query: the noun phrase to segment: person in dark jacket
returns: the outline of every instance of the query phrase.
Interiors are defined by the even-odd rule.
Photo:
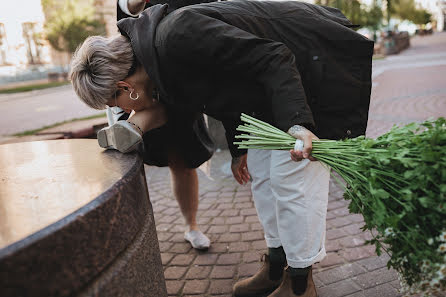
[[[214,149],[213,143],[208,134],[203,116],[199,114],[177,112],[173,109],[168,109],[169,124],[147,132],[143,134],[143,157],[145,164],[163,167],[168,166],[171,174],[173,194],[178,202],[186,223],[184,238],[191,243],[192,247],[200,250],[209,248],[211,243],[208,237],[200,231],[196,218],[199,203],[198,194],[198,179],[196,169],[212,156]],[[117,20],[132,17],[137,17],[144,9],[157,4],[169,4],[167,12],[189,5],[215,1],[213,0],[154,0],[150,1],[140,0],[117,0]],[[101,141],[100,135],[108,129],[99,132],[98,140],[103,147],[119,149],[123,152],[138,148],[129,140],[128,133],[140,139],[139,133],[130,133],[133,131],[126,131],[125,127],[132,130],[132,126],[126,126],[126,122],[121,121],[121,134],[114,135],[114,139],[125,138],[124,147],[115,147]],[[107,108],[107,115],[110,127],[118,120],[126,120],[130,116],[118,107]],[[176,151],[171,140],[179,137],[183,138],[183,142],[189,149],[185,151]]]
[[[252,178],[252,192],[259,218],[264,230],[268,251],[263,267],[253,277],[235,283],[234,296],[258,296],[264,293],[274,297],[289,296],[317,296],[310,267],[325,257],[325,223],[328,193],[329,170],[311,157],[311,141],[317,137],[335,139],[363,135],[366,129],[371,87],[371,59],[374,43],[350,29],[353,25],[336,9],[299,2],[229,1],[188,6],[166,14],[167,6],[157,5],[145,10],[138,19],[124,19],[117,23],[122,35],[114,38],[89,37],[75,55],[71,75],[74,87],[80,98],[90,106],[97,109],[117,105],[124,109],[136,111],[133,120],[143,131],[162,126],[167,120],[163,112],[167,105],[186,112],[203,112],[223,121],[233,158],[233,174],[241,184]],[[291,152],[254,150],[242,151],[232,145],[241,111],[273,124],[296,138],[304,141],[304,150]],[[106,61],[107,65],[122,69],[109,78],[101,66]],[[136,62],[135,72],[127,73],[132,67],[123,56],[133,57]],[[187,150],[179,140],[178,147]]]

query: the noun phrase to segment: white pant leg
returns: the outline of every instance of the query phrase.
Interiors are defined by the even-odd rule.
[[[306,160],[295,162],[290,159],[290,155],[288,151],[272,151],[271,160],[271,189],[276,201],[276,216],[278,220],[278,225],[279,237],[284,249],[287,259],[288,265],[294,268],[302,268],[307,267],[323,259],[326,255],[325,248],[326,214],[327,210],[329,179],[330,175],[327,167],[319,162],[313,162]],[[272,212],[273,207],[269,206]]]
[[[279,237],[275,207],[275,199],[271,190],[270,178],[271,156],[272,151],[266,150],[248,149],[247,163],[249,172],[252,178],[252,182],[251,187],[254,201],[260,222],[264,230],[267,247],[272,248],[276,248],[282,246]]]

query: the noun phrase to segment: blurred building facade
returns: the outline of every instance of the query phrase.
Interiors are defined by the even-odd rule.
[[[437,5],[438,16],[437,21],[437,30],[440,31],[444,31],[446,27],[446,0],[438,0]]]
[[[50,48],[43,35],[44,14],[39,0],[23,0],[20,5],[12,1],[2,1],[0,9],[0,66],[17,66],[24,67],[27,65],[35,65],[51,62],[50,53]]]
[[[70,60],[70,55],[66,53],[62,53],[53,49],[45,38],[44,29],[46,11],[42,6],[41,0],[22,0],[19,5],[13,1],[1,1],[0,8],[0,75],[4,74],[8,71],[12,71],[29,67],[43,65],[67,65]],[[94,0],[94,4],[97,17],[103,20],[106,25],[106,32],[108,36],[117,34],[116,23],[116,0]]]
[[[119,33],[116,24],[116,14],[117,10],[116,6],[117,0],[95,0],[94,4],[97,12],[105,22],[106,32],[107,36],[110,36],[115,35]]]
[[[446,4],[446,0],[416,0],[415,2],[421,7],[427,10],[432,16],[432,29],[439,31],[444,31],[445,27]]]

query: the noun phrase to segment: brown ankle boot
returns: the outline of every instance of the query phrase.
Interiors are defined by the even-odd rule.
[[[240,281],[235,284],[233,288],[233,297],[259,297],[263,295],[266,295],[272,292],[279,286],[282,281],[283,274],[283,269],[286,265],[286,263],[280,264],[274,264],[273,271],[274,273],[279,275],[278,279],[276,280],[270,278],[271,263],[268,255],[264,254],[264,263],[261,269],[253,276],[249,278]],[[273,274],[271,277],[274,278]]]
[[[292,278],[288,271],[284,271],[284,273],[283,280],[280,286],[270,295],[267,296],[270,297],[317,297],[317,294],[315,286],[312,277],[312,269],[310,269],[307,279],[307,287],[304,293],[303,293],[299,295],[294,294],[292,286]]]

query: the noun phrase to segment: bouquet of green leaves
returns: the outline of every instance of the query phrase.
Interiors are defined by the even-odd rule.
[[[344,198],[350,201],[349,206],[350,212],[363,214],[365,224],[362,230],[370,230],[374,238],[367,243],[374,244],[378,255],[384,250],[391,256],[387,266],[395,269],[399,272],[406,293],[422,292],[427,294],[445,289],[446,283],[446,119],[440,118],[434,121],[426,121],[422,123],[414,123],[401,127],[394,126],[389,132],[375,139],[370,139],[363,136],[338,141],[330,140],[313,140],[312,156],[333,169],[345,182],[333,175],[345,189]],[[289,150],[295,148],[296,142],[295,138],[271,125],[242,113],[241,119],[246,124],[238,126],[237,130],[246,133],[235,137],[242,140],[234,143],[240,148],[279,150]]]

